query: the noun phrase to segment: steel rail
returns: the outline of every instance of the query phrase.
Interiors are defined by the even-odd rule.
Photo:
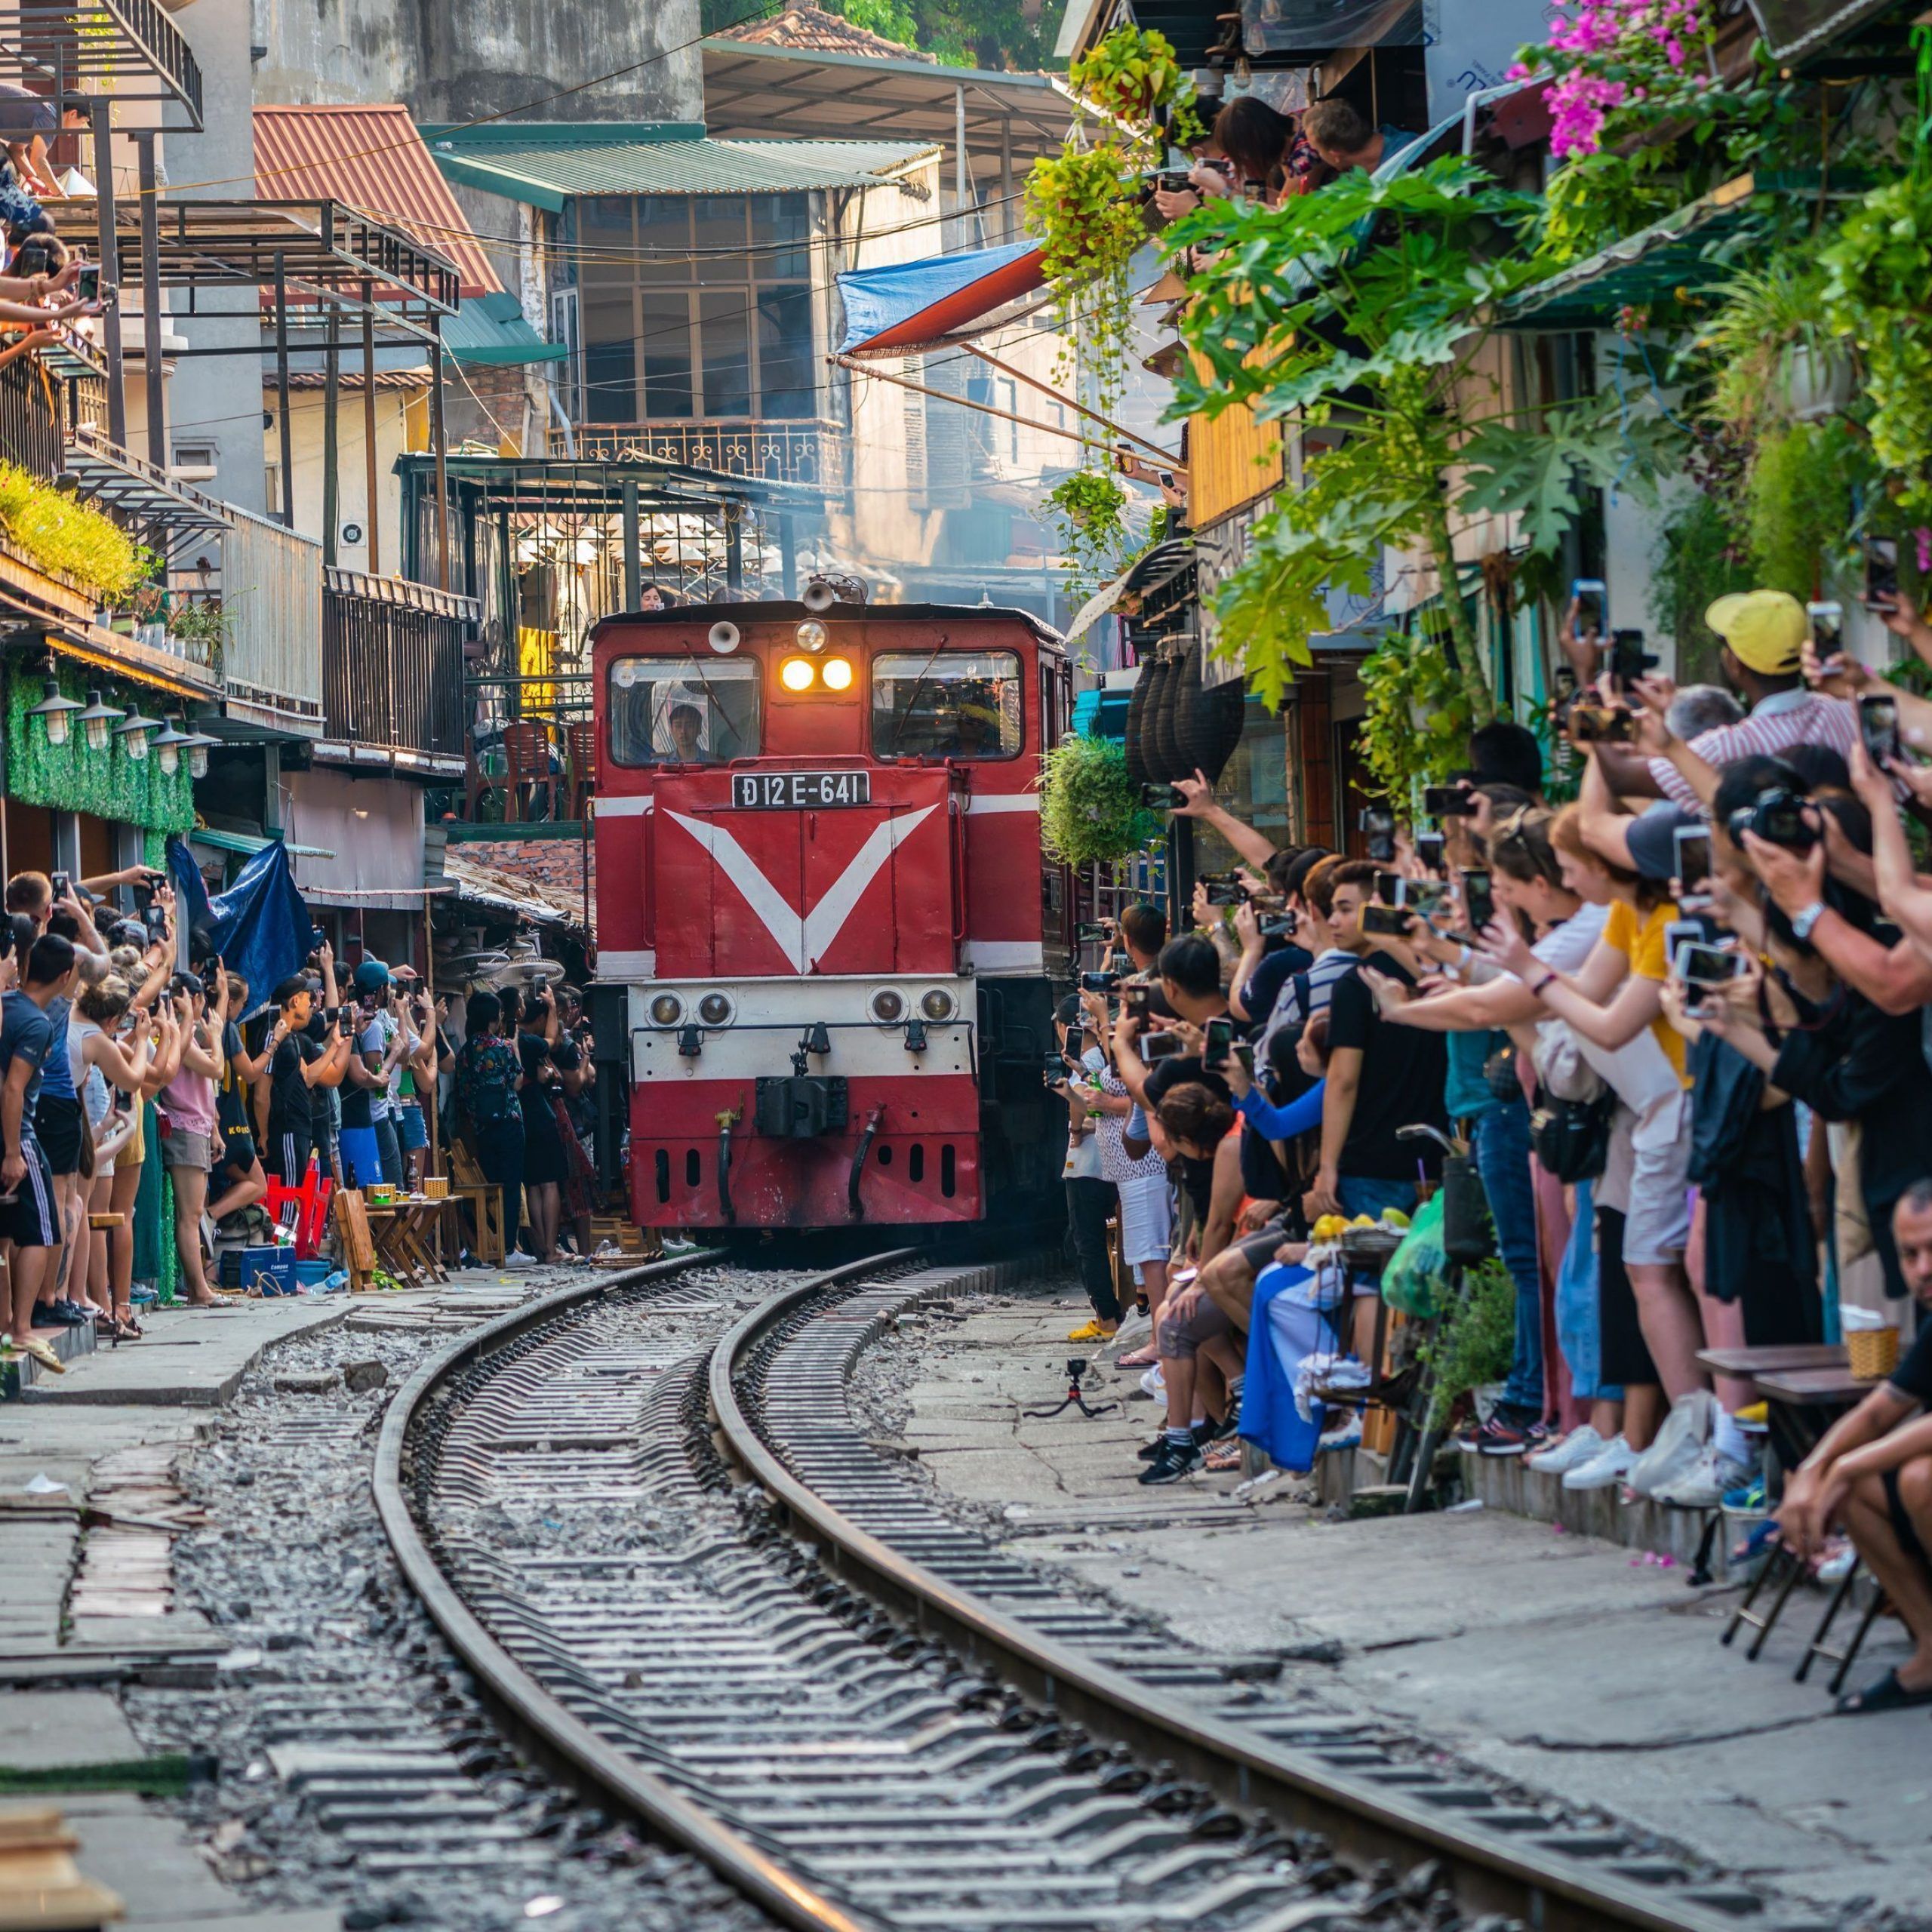
[[[722,1264],[723,1257],[705,1250],[559,1289],[469,1332],[422,1365],[391,1402],[380,1432],[371,1483],[381,1526],[408,1584],[492,1706],[548,1761],[664,1839],[700,1858],[731,1886],[795,1932],[881,1932],[875,1921],[829,1899],[746,1839],[610,1744],[570,1712],[513,1659],[461,1600],[421,1534],[408,1498],[408,1433],[426,1401],[441,1385],[531,1328],[625,1290],[680,1275],[697,1266]],[[821,1273],[801,1285],[817,1294],[849,1278],[915,1259],[916,1250],[891,1251]]]
[[[1510,1844],[1501,1832],[1452,1828],[1441,1811],[1371,1785],[1299,1750],[1273,1744],[1190,1712],[1149,1686],[1004,1616],[868,1533],[798,1479],[766,1443],[740,1398],[737,1380],[750,1352],[786,1321],[804,1316],[824,1285],[810,1281],[782,1292],[742,1318],[715,1347],[709,1369],[710,1404],[723,1444],[791,1524],[826,1552],[831,1567],[860,1589],[912,1617],[922,1631],[951,1644],[1094,1734],[1165,1759],[1236,1804],[1269,1810],[1281,1823],[1311,1826],[1327,1833],[1343,1850],[1365,1859],[1432,1855],[1447,1860],[1466,1906],[1512,1913],[1543,1932],[1594,1932],[1607,1925],[1664,1932],[1737,1932],[1740,1919],[1662,1885],[1651,1889],[1589,1873],[1582,1860]],[[854,1360],[878,1325],[852,1343]],[[913,1301],[945,1291],[933,1287]]]

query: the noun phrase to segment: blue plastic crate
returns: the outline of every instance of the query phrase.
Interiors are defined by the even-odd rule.
[[[228,1251],[222,1255],[220,1273],[223,1287],[246,1291],[259,1285],[263,1294],[293,1295],[298,1291],[299,1280],[293,1248],[269,1244]]]

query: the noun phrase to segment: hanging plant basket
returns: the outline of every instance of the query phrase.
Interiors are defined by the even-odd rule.
[[[1183,691],[1187,681],[1195,677],[1195,649],[1192,647],[1184,655],[1173,662],[1161,691],[1158,708],[1152,712],[1151,721],[1156,758],[1152,762],[1155,780],[1171,783],[1178,778],[1192,776],[1192,768],[1186,760],[1177,728]]]
[[[1168,660],[1158,658],[1143,666],[1140,682],[1146,693],[1137,723],[1138,761],[1146,774],[1146,782],[1158,785],[1166,782],[1166,773],[1157,739],[1156,721],[1164,700],[1164,694],[1174,669]]]
[[[1789,415],[1798,422],[1814,422],[1842,414],[1850,408],[1854,396],[1855,372],[1850,356],[1838,351],[1798,343],[1786,349],[1781,360],[1780,382]]]
[[[1194,671],[1180,685],[1176,734],[1181,755],[1190,772],[1198,770],[1211,783],[1217,780],[1240,741],[1245,721],[1245,684],[1240,677],[1211,688],[1200,681],[1198,650],[1196,647]]]
[[[1143,666],[1133,685],[1124,728],[1124,749],[1130,780],[1137,787],[1152,782],[1142,754],[1142,731],[1152,666]]]
[[[1041,826],[1043,849],[1049,857],[1072,866],[1109,863],[1128,857],[1161,830],[1161,819],[1141,804],[1139,786],[1130,778],[1125,749],[1115,740],[1070,734],[1050,751],[1043,761],[1041,787]]]

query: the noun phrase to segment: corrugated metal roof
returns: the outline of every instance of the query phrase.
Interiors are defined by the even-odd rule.
[[[935,149],[935,143],[877,141],[666,139],[655,129],[626,134],[609,128],[574,131],[564,138],[546,129],[542,139],[518,143],[514,125],[498,125],[482,140],[428,128],[429,152],[450,180],[555,212],[573,196],[612,195],[698,195],[782,192],[861,186]]]
[[[504,292],[465,300],[456,314],[447,320],[441,336],[446,353],[457,363],[496,366],[561,361],[569,355],[567,344],[545,342],[525,319],[515,297]]]
[[[407,229],[423,243],[454,263],[460,272],[463,299],[502,292],[502,285],[405,107],[398,103],[355,106],[257,106],[253,111],[257,193],[265,200],[327,197]]]

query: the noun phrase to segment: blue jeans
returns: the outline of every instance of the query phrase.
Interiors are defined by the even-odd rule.
[[[1417,1191],[1414,1183],[1405,1181],[1343,1176],[1337,1178],[1337,1195],[1344,1214],[1352,1218],[1362,1214],[1377,1219],[1384,1208],[1392,1208],[1412,1214],[1417,1204]]]
[[[1586,1180],[1575,1186],[1576,1218],[1559,1271],[1555,1293],[1556,1340],[1570,1373],[1573,1396],[1581,1401],[1623,1399],[1622,1387],[1601,1383],[1598,1258],[1595,1247],[1592,1200],[1593,1183]]]
[[[1511,1370],[1500,1400],[1518,1412],[1540,1414],[1544,1399],[1541,1332],[1541,1289],[1528,1108],[1525,1101],[1518,1100],[1494,1104],[1475,1118],[1472,1131],[1473,1152],[1489,1207],[1499,1254],[1516,1288],[1515,1321]]]

